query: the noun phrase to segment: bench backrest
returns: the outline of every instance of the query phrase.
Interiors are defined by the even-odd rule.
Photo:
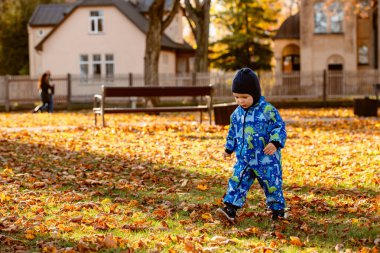
[[[139,87],[123,86],[125,87],[119,86],[106,86],[102,85],[102,92],[104,97],[124,97],[128,96],[139,97],[169,96],[207,96],[205,95],[211,96],[213,91],[213,85],[205,86],[145,86]]]

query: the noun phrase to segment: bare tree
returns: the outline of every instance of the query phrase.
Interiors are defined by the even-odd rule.
[[[186,17],[189,23],[191,29],[196,41],[196,47],[197,45],[194,70],[197,72],[208,72],[208,58],[209,34],[210,14],[210,10],[211,0],[202,0],[204,1],[197,0],[193,0],[191,3],[190,0],[185,0],[185,5]]]
[[[165,0],[154,0],[151,5],[148,12],[149,20],[149,27],[148,31],[146,35],[146,44],[144,60],[144,79],[145,85],[153,85],[158,86],[159,84],[158,67],[161,48],[161,41],[162,35],[165,29],[166,29],[173,19],[178,10],[180,4],[180,0],[173,0],[173,4],[171,10],[167,13],[165,13]]]

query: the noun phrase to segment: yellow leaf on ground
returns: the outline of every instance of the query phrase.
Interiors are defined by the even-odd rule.
[[[212,220],[213,216],[212,218],[212,214],[208,213],[204,213],[201,215],[202,219],[207,220]]]
[[[9,201],[11,199],[10,196],[5,195],[3,192],[0,194],[0,203],[7,201]]]
[[[290,244],[297,246],[303,246],[303,244],[300,239],[299,237],[291,236],[290,237]]]
[[[103,204],[107,204],[113,202],[108,198],[106,198],[102,200],[101,203]]]
[[[32,240],[36,237],[34,236],[36,235],[32,234],[27,233],[25,236],[25,238],[29,240]]]
[[[203,191],[208,189],[208,186],[206,185],[199,185],[198,184],[197,189],[199,189]]]
[[[350,207],[352,208],[347,208],[347,211],[351,213],[354,213],[358,211],[358,208],[356,207]]]

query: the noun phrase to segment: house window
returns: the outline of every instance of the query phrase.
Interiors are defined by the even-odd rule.
[[[283,57],[283,72],[287,73],[295,71],[300,71],[300,59],[299,55],[289,55]]]
[[[103,11],[90,11],[90,32],[93,33],[99,33],[103,32]]]
[[[88,55],[80,55],[80,74],[81,78],[88,78],[89,70],[89,62]]]
[[[114,77],[114,58],[113,54],[106,54],[105,57],[105,62],[106,76],[107,78]]]
[[[102,61],[102,55],[100,54],[86,55],[88,54],[83,54],[81,55],[80,56],[80,75],[82,79],[87,79],[92,73],[92,77],[98,79],[105,76],[107,78],[113,78],[114,76],[115,71],[114,56],[113,54],[105,54],[104,57],[105,60]]]
[[[101,75],[101,55],[99,54],[94,54],[92,58],[93,74],[94,77],[100,77]]]
[[[43,37],[45,34],[44,30],[40,29],[39,29],[37,33],[39,37]]]
[[[342,33],[343,31],[343,11],[342,4],[339,2],[335,2],[331,4],[329,9],[330,11],[330,29],[331,33]]]
[[[369,59],[368,54],[369,56],[368,52],[369,53],[368,47],[367,45],[363,45],[359,47],[358,52],[358,63],[361,65],[365,65],[369,64]]]
[[[344,16],[342,3],[338,1],[334,1],[336,2],[328,3],[327,8],[323,2],[319,2],[314,4],[314,33],[318,34],[319,33],[343,33],[343,20]]]
[[[324,11],[324,4],[321,2],[319,2],[314,5],[314,32],[317,33],[326,33],[327,31],[327,17]]]

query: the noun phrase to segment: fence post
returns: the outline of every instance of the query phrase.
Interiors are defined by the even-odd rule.
[[[192,73],[192,86],[196,86],[197,84],[197,72],[195,71],[193,72]],[[197,97],[194,96],[192,99],[193,103],[196,103]],[[202,103],[202,97],[200,98],[201,100]]]
[[[72,85],[71,78],[71,74],[69,73],[67,73],[67,104],[68,108],[71,102],[72,89],[70,88],[72,88],[71,85]]]
[[[133,73],[130,72],[129,75],[129,86],[133,86]]]
[[[137,107],[137,97],[132,97],[130,98],[131,104],[131,108],[136,109]],[[130,72],[128,76],[129,76],[129,86],[133,86],[133,73]]]
[[[196,72],[192,72],[192,86],[196,86],[197,84],[197,73]]]
[[[327,100],[327,71],[325,68],[323,71],[323,103],[325,107]]]
[[[5,78],[5,109],[7,112],[10,111],[10,89],[9,85],[11,77],[8,75],[6,75]]]

